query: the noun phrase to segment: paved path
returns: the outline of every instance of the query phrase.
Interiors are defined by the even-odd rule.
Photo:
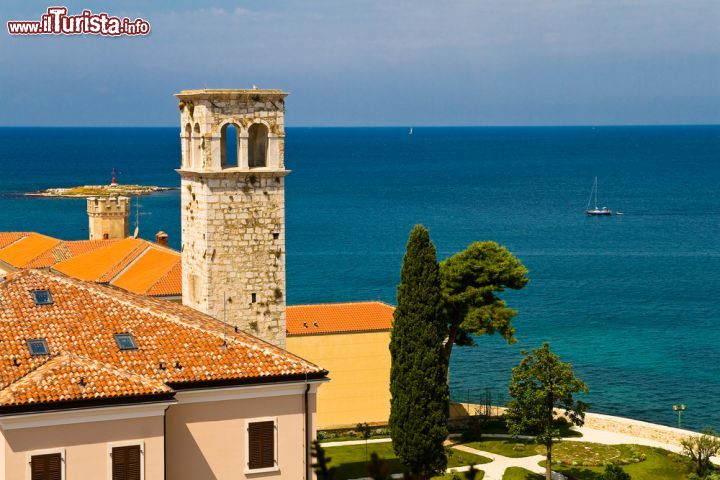
[[[332,447],[344,446],[359,445],[365,445],[366,441],[364,440],[354,440],[350,441],[324,442],[320,444],[323,448]],[[391,438],[379,438],[377,439],[371,439],[367,440],[367,444],[386,443],[391,442]]]
[[[515,458],[508,457],[476,449],[463,445],[449,445],[454,449],[492,459],[492,462],[476,466],[485,472],[484,480],[501,480],[506,469],[512,466],[521,467],[536,473],[544,474],[545,469],[537,464],[546,457],[539,455],[535,455],[527,457]]]

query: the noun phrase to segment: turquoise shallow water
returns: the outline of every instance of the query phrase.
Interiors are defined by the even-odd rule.
[[[294,303],[379,299],[393,303],[406,236],[413,223],[427,224],[442,258],[477,240],[493,239],[509,247],[530,269],[531,284],[522,291],[509,293],[506,298],[520,313],[516,320],[519,344],[507,347],[499,338],[480,338],[478,347],[455,349],[450,383],[455,398],[479,401],[487,388],[502,401],[511,367],[519,361],[521,349],[534,348],[547,339],[561,356],[573,364],[592,390],[588,398],[593,410],[669,424],[677,422],[671,405],[682,402],[688,405],[685,426],[720,428],[720,415],[715,406],[720,386],[720,127],[580,127],[576,128],[415,128],[412,138],[399,128],[334,129],[290,128],[287,133],[286,163],[293,171],[287,182],[288,301]],[[179,142],[177,129],[42,129],[2,128],[0,140],[0,230],[33,230],[66,238],[83,238],[88,234],[83,200],[24,198],[16,193],[40,188],[107,182],[111,168],[118,168],[121,182],[178,186]],[[169,232],[172,246],[179,247],[179,193],[175,191],[140,199],[140,231],[148,239],[159,229]],[[587,218],[583,213],[595,174],[600,177],[600,202],[625,213],[623,217]]]

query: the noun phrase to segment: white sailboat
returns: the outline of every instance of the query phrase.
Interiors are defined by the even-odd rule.
[[[608,216],[612,215],[612,210],[607,207],[598,207],[597,199],[598,191],[598,179],[599,178],[595,177],[589,200],[586,209],[586,214],[589,216]],[[592,209],[591,206],[594,198],[594,206]]]
[[[408,135],[413,135],[413,129],[414,128],[410,127],[408,133]]]

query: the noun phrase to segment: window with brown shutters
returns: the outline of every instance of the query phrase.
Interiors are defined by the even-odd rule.
[[[141,447],[138,445],[129,445],[131,446],[114,447],[111,452],[112,458],[112,480],[141,480]]]
[[[275,454],[275,422],[271,420],[269,421],[252,422],[248,424],[248,469],[250,470],[270,468],[275,467],[276,463]]]
[[[54,454],[35,455],[31,457],[31,480],[62,480],[62,457],[60,453],[52,453]]]

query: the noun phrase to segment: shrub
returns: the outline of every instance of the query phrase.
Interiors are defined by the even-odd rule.
[[[605,466],[605,469],[600,478],[600,480],[631,480],[631,476],[620,467],[619,465],[610,463]]]

